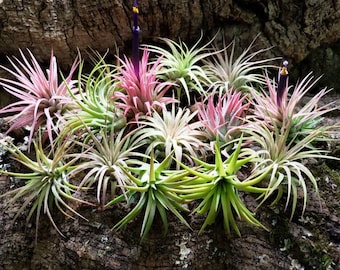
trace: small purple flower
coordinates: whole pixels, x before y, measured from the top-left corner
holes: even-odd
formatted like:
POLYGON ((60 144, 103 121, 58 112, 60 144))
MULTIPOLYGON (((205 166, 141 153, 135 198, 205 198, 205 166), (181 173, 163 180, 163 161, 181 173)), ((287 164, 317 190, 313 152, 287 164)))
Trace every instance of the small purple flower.
POLYGON ((132 29, 133 35, 132 54, 132 61, 134 66, 134 70, 137 77, 139 78, 139 38, 140 28, 138 24, 138 16, 139 12, 137 0, 134 0, 133 9, 132 7, 133 15, 133 25, 132 29))
POLYGON ((287 87, 288 79, 287 81, 288 76, 288 72, 287 68, 288 64, 288 61, 285 60, 283 63, 283 67, 281 68, 280 69, 278 81, 277 94, 277 106, 280 107, 281 107, 282 100, 284 91, 287 87))

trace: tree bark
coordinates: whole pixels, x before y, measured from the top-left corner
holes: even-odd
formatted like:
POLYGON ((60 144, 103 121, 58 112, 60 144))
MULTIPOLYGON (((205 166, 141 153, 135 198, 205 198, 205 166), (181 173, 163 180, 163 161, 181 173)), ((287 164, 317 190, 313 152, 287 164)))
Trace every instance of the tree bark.
MULTIPOLYGON (((257 42, 259 48, 274 47, 262 57, 281 56, 290 62, 291 77, 297 79, 313 70, 317 76, 324 74, 321 83, 335 89, 340 89, 340 82, 337 78, 337 72, 340 68, 340 48, 337 44, 340 34, 340 2, 331 0, 320 1, 310 0, 299 1, 289 0, 267 0, 263 1, 253 0, 191 0, 174 0, 160 1, 145 0, 139 1, 141 36, 141 43, 154 42, 156 37, 167 37, 175 40, 180 39, 190 44, 198 40, 202 30, 206 39, 213 37, 219 29, 229 42, 235 38, 236 48, 245 49, 257 34, 261 34, 257 42)), ((109 49, 109 55, 114 56, 118 48, 121 53, 130 54, 132 38, 131 28, 132 14, 132 0, 99 0, 95 1, 73 0, 54 1, 50 0, 37 1, 31 0, 0 0, 0 62, 4 62, 4 55, 18 55, 18 48, 29 48, 40 62, 48 61, 52 48, 61 67, 65 69, 69 67, 76 56, 78 48, 86 59, 86 50, 93 49, 103 54, 109 49)))
MULTIPOLYGON (((140 26, 142 30, 142 42, 150 42, 156 37, 167 37, 191 42, 197 40, 203 30, 206 37, 212 37, 220 28, 229 40, 235 38, 238 45, 245 49, 257 34, 261 33, 259 46, 276 46, 268 53, 278 56, 283 56, 296 63, 302 61, 312 51, 322 45, 332 45, 340 38, 340 2, 331 0, 319 1, 310 0, 300 1, 288 0, 284 1, 274 0, 269 1, 247 0, 236 1, 228 0, 191 1, 185 0, 151 1, 151 0, 139 1, 140 17, 140 26)), ((0 50, 3 55, 17 54, 17 48, 30 48, 39 60, 49 60, 51 47, 55 52, 61 64, 70 64, 76 55, 77 49, 84 50, 90 48, 103 52, 110 48, 112 54, 116 54, 116 46, 129 54, 131 39, 132 1, 113 0, 99 0, 95 1, 73 0, 56 1, 50 0, 37 1, 29 0, 2 0, 0 4, 0 50)))

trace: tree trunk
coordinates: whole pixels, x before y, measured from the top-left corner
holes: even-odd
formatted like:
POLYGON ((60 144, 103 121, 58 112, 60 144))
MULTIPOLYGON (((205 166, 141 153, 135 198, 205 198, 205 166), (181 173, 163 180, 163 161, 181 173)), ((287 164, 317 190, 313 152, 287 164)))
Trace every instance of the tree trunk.
MULTIPOLYGON (((149 42, 156 37, 167 37, 175 39, 180 39, 190 42, 198 39, 202 29, 205 36, 212 36, 216 33, 217 29, 221 29, 229 40, 235 38, 238 45, 246 48, 257 34, 261 33, 259 46, 276 46, 270 53, 277 56, 283 56, 296 63, 301 61, 313 50, 323 45, 331 45, 336 43, 340 36, 340 2, 331 0, 319 1, 306 0, 302 1, 288 0, 284 1, 274 0, 269 1, 247 0, 236 1, 228 0, 223 1, 219 0, 201 1, 176 0, 158 1, 145 0, 139 1, 140 19, 140 25, 142 32, 142 42, 149 42)), ((42 1, 24 0, 2 0, 0 4, 0 52, 5 55, 16 54, 18 48, 30 48, 41 61, 49 58, 51 47, 55 52, 61 64, 70 64, 74 58, 78 47, 81 51, 90 48, 103 52, 110 48, 112 54, 116 54, 116 46, 125 51, 129 52, 131 40, 132 1, 110 0, 85 1, 81 0, 72 1, 68 0, 60 1, 46 0, 42 1)))
MULTIPOLYGON (((242 237, 224 233, 221 222, 211 225, 203 234, 198 234, 204 216, 188 216, 192 231, 174 219, 170 222, 169 232, 165 237, 162 233, 161 224, 155 224, 144 242, 140 243, 139 231, 142 220, 138 219, 129 224, 125 229, 117 232, 110 229, 125 214, 124 210, 110 209, 101 212, 86 208, 78 209, 90 221, 57 218, 58 225, 65 234, 66 238, 60 237, 46 219, 40 225, 38 241, 35 245, 35 224, 25 225, 25 216, 20 216, 16 223, 10 224, 17 208, 5 209, 6 200, 0 199, 0 236, 0 269, 184 269, 327 269, 340 269, 339 246, 340 240, 339 195, 340 175, 336 165, 327 163, 320 174, 321 210, 315 194, 310 194, 310 201, 303 219, 297 216, 289 223, 289 214, 282 209, 263 205, 257 211, 257 218, 267 226, 268 231, 239 222, 242 237)), ((340 47, 335 45, 340 35, 340 1, 246 0, 235 1, 229 0, 173 0, 161 1, 139 0, 141 39, 143 43, 154 42, 156 37, 167 37, 192 42, 197 41, 203 29, 205 38, 212 37, 219 28, 229 41, 234 38, 238 46, 245 49, 257 34, 261 34, 258 40, 259 48, 275 46, 266 56, 283 56, 297 66, 301 63, 313 63, 309 70, 322 70, 333 69, 339 65, 332 60, 340 56, 340 47), (328 53, 314 53, 324 47, 328 53), (309 54, 314 55, 312 59, 308 58, 309 54)), ((122 52, 129 53, 132 38, 131 29, 131 13, 132 1, 110 0, 87 1, 83 0, 44 1, 22 0, 0 0, 0 56, 18 54, 18 48, 29 48, 40 62, 48 61, 52 48, 61 66, 68 67, 77 55, 77 49, 84 51, 91 48, 103 53, 109 48, 111 55, 116 54, 116 46, 122 52)), ((0 178, 0 190, 2 194, 12 184, 9 178, 0 178)), ((252 196, 248 195, 243 197, 250 209, 256 210, 256 202, 252 196)), ((300 201, 297 209, 303 209, 300 201)))

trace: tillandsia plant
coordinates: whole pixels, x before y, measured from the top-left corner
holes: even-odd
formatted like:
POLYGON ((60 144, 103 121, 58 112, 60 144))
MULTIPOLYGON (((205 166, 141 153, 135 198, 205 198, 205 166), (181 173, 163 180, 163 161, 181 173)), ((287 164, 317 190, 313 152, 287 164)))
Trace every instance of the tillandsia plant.
MULTIPOLYGON (((171 111, 163 107, 161 114, 155 111, 152 116, 146 116, 140 119, 139 123, 142 127, 138 133, 147 138, 145 141, 146 146, 145 153, 150 156, 151 151, 155 151, 155 155, 158 160, 159 156, 162 160, 173 151, 176 159, 180 161, 185 161, 194 165, 192 157, 205 157, 207 153, 208 148, 204 141, 206 141, 207 137, 206 133, 201 129, 204 127, 202 122, 196 120, 197 111, 192 113, 188 108, 183 109, 172 104, 171 111)), ((176 165, 178 169, 180 166, 176 165)))
POLYGON ((89 143, 77 142, 85 151, 82 153, 78 153, 70 154, 75 157, 81 156, 82 160, 70 173, 71 177, 82 175, 83 177, 79 185, 79 189, 84 186, 89 187, 96 185, 97 202, 102 206, 106 203, 106 198, 109 191, 109 187, 111 187, 111 196, 115 195, 117 185, 121 187, 123 192, 125 193, 124 186, 131 184, 129 179, 123 171, 121 166, 139 166, 144 163, 141 161, 149 158, 140 151, 142 144, 143 137, 136 135, 138 128, 128 132, 126 127, 117 132, 114 131, 114 127, 112 125, 111 129, 107 128, 102 129, 98 134, 94 133, 88 126, 86 129, 89 135, 92 140, 92 144, 89 143))
POLYGON ((314 80, 314 77, 310 73, 299 82, 295 86, 290 95, 289 94, 290 87, 288 87, 288 81, 287 77, 288 73, 287 68, 288 62, 285 61, 282 69, 280 70, 279 75, 278 85, 277 85, 267 77, 268 94, 264 90, 260 92, 252 91, 252 93, 254 104, 254 115, 258 121, 264 121, 269 126, 285 127, 290 133, 288 139, 300 140, 302 138, 313 132, 314 130, 322 120, 323 115, 337 108, 331 105, 335 102, 328 103, 322 106, 318 106, 320 100, 332 89, 323 88, 314 95, 304 104, 302 103, 307 94, 315 85, 319 79, 314 80))
POLYGON ((194 211, 200 214, 208 213, 200 231, 201 232, 209 225, 215 222, 215 220, 221 212, 223 215, 223 223, 226 231, 230 234, 231 228, 239 235, 241 234, 237 225, 235 215, 249 223, 256 226, 264 227, 254 216, 254 214, 246 207, 241 198, 239 192, 242 191, 261 194, 267 191, 266 189, 254 186, 262 181, 271 172, 271 166, 260 170, 256 170, 242 181, 238 178, 238 173, 244 165, 254 162, 257 158, 255 151, 249 150, 252 155, 244 155, 241 150, 241 146, 243 139, 241 135, 235 150, 227 159, 223 160, 218 140, 215 146, 215 164, 210 164, 195 158, 200 167, 193 168, 180 163, 183 168, 192 175, 195 176, 192 181, 180 187, 187 193, 181 196, 186 200, 202 200, 194 211))
POLYGON ((7 133, 13 130, 27 126, 31 127, 28 143, 30 145, 36 131, 41 127, 46 129, 46 133, 52 146, 53 144, 53 133, 58 133, 59 129, 56 120, 63 120, 63 114, 74 107, 74 103, 72 99, 68 94, 68 89, 72 92, 78 91, 75 87, 76 81, 71 79, 77 67, 79 60, 75 60, 67 76, 64 81, 58 83, 58 70, 56 58, 51 51, 50 65, 45 74, 32 53, 28 50, 30 61, 21 50, 20 52, 23 62, 16 58, 9 60, 14 69, 12 70, 3 66, 0 67, 13 75, 15 79, 10 79, 0 78, 0 84, 5 90, 19 100, 13 103, 0 110, 0 114, 15 113, 10 119, 11 125, 7 133))
POLYGON ((211 87, 214 91, 218 92, 220 96, 229 91, 230 88, 239 91, 249 92, 253 88, 258 85, 264 85, 266 81, 262 71, 273 66, 271 62, 278 58, 273 58, 258 60, 260 54, 261 54, 271 49, 270 48, 258 50, 254 52, 250 52, 253 49, 256 38, 255 38, 248 48, 243 51, 236 59, 234 59, 235 49, 235 40, 228 45, 225 44, 225 38, 223 41, 224 48, 221 50, 215 47, 211 58, 204 59, 205 64, 203 67, 209 79, 212 83, 211 87))
POLYGON ((190 226, 180 212, 188 212, 188 208, 184 207, 185 200, 179 196, 182 193, 181 186, 192 179, 187 179, 188 172, 181 170, 169 170, 170 159, 172 159, 173 151, 160 163, 156 162, 153 155, 153 151, 151 151, 150 159, 150 163, 139 167, 121 167, 129 178, 132 184, 124 187, 127 191, 125 196, 123 194, 109 202, 107 206, 115 204, 123 200, 127 197, 131 202, 136 201, 133 207, 126 216, 117 223, 113 228, 116 229, 120 229, 125 226, 144 210, 144 216, 140 234, 143 240, 150 230, 155 218, 157 212, 158 212, 163 223, 165 234, 168 230, 168 224, 167 211, 169 211, 175 215, 183 224, 190 228, 190 226))
MULTIPOLYGON (((286 207, 287 208, 292 198, 291 213, 291 218, 293 217, 296 208, 298 196, 297 190, 299 186, 302 188, 304 201, 303 205, 302 216, 306 207, 308 195, 306 180, 309 180, 312 184, 316 193, 318 194, 318 187, 316 178, 305 163, 307 160, 316 159, 335 159, 327 155, 328 151, 313 147, 314 140, 322 140, 322 136, 330 127, 319 127, 312 130, 300 140, 289 139, 290 135, 289 123, 290 119, 286 119, 288 124, 281 127, 274 124, 274 130, 270 128, 263 122, 255 122, 247 127, 244 132, 251 136, 249 139, 255 146, 259 147, 257 152, 259 156, 255 164, 255 168, 261 171, 267 168, 271 168, 270 176, 267 180, 267 192, 262 195, 264 203, 276 190, 278 194, 273 204, 277 203, 281 198, 284 192, 287 194, 286 207)), ((323 139, 327 141, 328 140, 325 136, 323 139)))
POLYGON ((209 141, 215 141, 217 137, 221 143, 227 143, 240 134, 239 129, 243 124, 250 105, 247 99, 247 96, 242 94, 240 91, 234 91, 232 89, 221 97, 219 97, 213 93, 209 94, 207 99, 195 104, 195 108, 198 112, 198 118, 203 125, 209 141))
POLYGON ((149 59, 149 51, 144 50, 142 58, 139 64, 139 72, 138 77, 135 71, 135 67, 131 60, 125 57, 125 60, 120 59, 122 66, 119 67, 118 74, 113 75, 117 81, 115 86, 119 89, 113 93, 113 98, 117 107, 123 110, 123 114, 129 119, 133 119, 137 120, 142 115, 151 115, 153 110, 159 110, 167 104, 176 102, 175 99, 166 95, 169 89, 173 84, 166 81, 160 82, 156 75, 158 69, 161 68, 160 61, 157 61, 151 65, 148 61, 149 59))
POLYGON ((72 150, 69 141, 65 140, 62 144, 55 145, 55 151, 45 154, 41 140, 35 141, 34 139, 33 143, 35 152, 35 160, 24 154, 19 148, 12 144, 8 147, 8 150, 16 161, 20 162, 23 166, 27 168, 29 172, 22 172, 0 171, 0 174, 8 175, 26 181, 24 185, 0 195, 0 197, 6 197, 10 195, 9 206, 23 198, 23 203, 15 215, 14 220, 28 207, 30 210, 27 217, 27 222, 30 221, 34 213, 36 214, 36 237, 37 237, 39 221, 41 213, 46 215, 56 230, 62 235, 54 220, 53 213, 55 207, 67 217, 72 217, 73 214, 85 219, 68 203, 72 201, 78 204, 91 204, 72 195, 78 191, 78 187, 72 184, 69 179, 68 174, 74 167, 74 165, 78 158, 70 159, 67 158, 67 152, 72 150))
POLYGON ((307 190, 306 179, 311 182, 317 194, 318 188, 316 179, 310 170, 305 164, 306 160, 311 159, 334 158, 326 155, 327 151, 315 148, 315 141, 327 141, 332 140, 327 133, 333 127, 317 125, 322 121, 322 116, 326 113, 336 108, 329 104, 318 107, 318 103, 322 97, 330 91, 325 88, 321 90, 316 94, 305 104, 300 104, 302 100, 310 89, 316 84, 317 80, 313 80, 313 76, 309 74, 295 86, 290 97, 287 77, 288 73, 287 68, 288 63, 285 61, 283 66, 279 72, 278 86, 267 78, 267 83, 269 90, 269 95, 265 91, 259 92, 253 92, 254 102, 254 115, 255 119, 251 120, 244 132, 251 135, 250 139, 256 146, 260 147, 259 152, 262 160, 257 164, 258 168, 264 168, 268 166, 272 166, 272 170, 268 185, 268 192, 263 196, 264 200, 268 199, 273 192, 279 190, 278 195, 274 203, 279 201, 284 191, 287 193, 286 209, 292 197, 292 205, 291 218, 293 217, 297 202, 297 189, 300 185, 303 191, 304 201, 302 215, 305 209, 307 201, 307 190))
POLYGON ((201 95, 205 95, 206 93, 205 87, 211 84, 204 70, 201 65, 203 60, 212 54, 206 50, 211 43, 213 39, 204 45, 199 47, 203 34, 200 39, 190 48, 183 42, 176 43, 175 41, 165 38, 159 39, 167 45, 170 50, 154 45, 146 45, 149 51, 156 53, 157 58, 156 63, 160 61, 160 63, 164 68, 157 70, 158 77, 165 81, 172 82, 177 85, 177 99, 181 100, 182 97, 185 96, 189 105, 192 101, 190 97, 191 93, 195 92, 201 95))
POLYGON ((110 130, 112 129, 116 131, 126 126, 126 120, 121 109, 117 108, 111 98, 116 90, 114 83, 113 74, 117 71, 115 66, 105 63, 104 57, 98 56, 101 58, 95 60, 95 65, 89 74, 83 74, 83 63, 79 64, 78 81, 78 94, 74 93, 71 88, 68 88, 70 96, 72 97, 77 105, 77 108, 69 112, 64 116, 65 120, 63 124, 64 128, 62 134, 62 136, 69 134, 86 132, 85 126, 95 133, 106 127, 110 130))

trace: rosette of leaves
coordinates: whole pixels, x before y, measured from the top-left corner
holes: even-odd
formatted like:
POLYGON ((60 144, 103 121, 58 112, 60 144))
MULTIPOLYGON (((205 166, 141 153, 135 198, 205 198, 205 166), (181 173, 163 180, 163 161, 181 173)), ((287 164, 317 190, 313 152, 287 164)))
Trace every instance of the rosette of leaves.
POLYGON ((195 158, 195 161, 201 166, 193 168, 179 162, 184 170, 194 176, 194 179, 180 187, 186 192, 181 196, 186 200, 202 200, 194 211, 200 214, 207 214, 206 218, 199 232, 201 232, 209 225, 215 222, 217 216, 221 213, 223 216, 223 222, 225 230, 230 234, 231 228, 240 236, 240 231, 237 225, 235 214, 239 218, 244 220, 252 225, 264 227, 255 217, 253 213, 248 209, 242 200, 240 195, 240 191, 254 193, 262 193, 266 192, 266 188, 255 187, 259 183, 270 173, 271 167, 256 170, 242 181, 238 177, 238 173, 242 166, 252 162, 257 158, 255 152, 251 150, 253 155, 244 155, 241 151, 242 136, 233 153, 227 158, 223 160, 219 143, 215 143, 215 163, 210 164, 195 158))
POLYGON ((14 60, 8 59, 14 69, 12 70, 4 66, 0 66, 15 78, 13 79, 0 78, 0 85, 9 93, 19 100, 10 104, 0 110, 0 114, 15 113, 9 118, 11 125, 7 132, 23 127, 30 126, 30 132, 28 142, 30 146, 33 137, 40 127, 44 128, 52 146, 53 144, 53 134, 59 134, 59 127, 56 123, 58 120, 63 121, 63 116, 68 110, 72 109, 75 105, 69 94, 77 92, 76 86, 76 81, 72 79, 73 74, 78 66, 78 59, 75 60, 67 76, 63 82, 58 83, 59 75, 56 58, 51 51, 50 65, 45 74, 41 67, 31 52, 28 49, 29 59, 20 51, 22 61, 16 58, 14 60))
POLYGON ((88 142, 76 142, 83 149, 82 153, 69 154, 74 157, 80 156, 81 160, 70 174, 73 177, 83 177, 78 188, 84 187, 89 188, 95 185, 96 189, 97 201, 103 206, 106 202, 107 193, 111 190, 111 196, 115 195, 117 186, 121 187, 123 194, 125 191, 124 187, 131 184, 129 177, 124 172, 122 167, 128 166, 135 167, 145 163, 142 161, 148 159, 148 156, 144 154, 141 150, 144 138, 136 134, 139 128, 129 131, 127 127, 115 133, 113 125, 111 129, 101 129, 98 133, 94 133, 89 127, 85 126, 88 136, 92 139, 88 142))
POLYGON ((127 215, 116 224, 112 229, 120 229, 125 226, 137 216, 144 211, 144 216, 140 235, 143 240, 150 230, 155 218, 157 211, 161 219, 163 224, 165 235, 168 230, 168 225, 167 210, 173 214, 184 224, 190 228, 190 226, 180 212, 188 212, 188 209, 183 205, 186 201, 179 196, 183 192, 181 186, 192 179, 185 177, 190 173, 182 170, 169 170, 168 167, 173 154, 171 152, 160 164, 155 161, 152 150, 150 158, 150 164, 145 164, 139 167, 121 167, 132 184, 124 187, 127 191, 126 194, 123 194, 109 202, 107 206, 115 204, 122 201, 127 197, 129 203, 133 204, 132 208, 127 215))
POLYGON ((239 135, 239 129, 244 123, 245 117, 250 106, 250 102, 246 102, 247 95, 242 96, 242 92, 238 92, 231 90, 221 97, 217 97, 214 93, 211 93, 206 100, 199 103, 196 103, 195 108, 198 112, 198 117, 204 128, 203 128, 207 134, 208 140, 215 141, 217 137, 221 143, 226 143, 239 135))
POLYGON ((111 98, 116 90, 115 85, 115 81, 112 74, 116 72, 116 66, 105 63, 104 58, 101 56, 89 74, 83 74, 83 63, 80 63, 78 75, 78 87, 79 91, 76 95, 69 87, 69 92, 74 101, 78 106, 78 108, 73 110, 65 116, 66 122, 64 125, 63 135, 72 134, 76 132, 79 133, 85 132, 89 128, 95 133, 100 131, 103 127, 117 131, 126 126, 126 119, 121 110, 114 103, 111 98))
POLYGON ((277 196, 273 203, 274 204, 278 203, 284 194, 286 194, 286 203, 285 208, 286 210, 291 200, 291 218, 294 216, 298 198, 298 188, 302 188, 303 202, 302 216, 307 205, 308 191, 306 180, 310 181, 316 193, 319 194, 317 180, 307 165, 307 160, 318 159, 336 159, 327 155, 328 151, 314 147, 312 142, 319 141, 326 141, 331 139, 323 135, 332 127, 329 126, 319 127, 309 131, 302 139, 296 140, 294 137, 290 139, 291 134, 290 129, 292 117, 284 120, 282 127, 275 125, 270 128, 263 122, 255 122, 248 125, 244 132, 250 135, 249 139, 257 149, 259 157, 256 161, 255 168, 261 171, 266 168, 271 168, 270 176, 266 180, 267 191, 261 196, 264 202, 276 191, 278 191, 277 196))
POLYGON ((73 214, 85 219, 68 203, 72 201, 77 204, 82 203, 90 204, 72 195, 78 191, 78 187, 71 183, 68 174, 74 167, 78 158, 70 159, 66 156, 71 147, 67 141, 55 147, 55 151, 51 151, 47 154, 45 154, 41 141, 34 141, 35 159, 33 160, 22 152, 19 148, 12 144, 7 148, 15 160, 21 163, 27 170, 27 172, 22 172, 0 171, 1 174, 7 175, 26 181, 24 185, 9 191, 1 195, 1 197, 11 197, 9 201, 9 205, 14 204, 22 199, 23 203, 17 212, 14 218, 14 222, 19 215, 23 213, 26 208, 30 208, 27 218, 28 223, 34 214, 36 215, 36 237, 37 237, 40 214, 45 214, 59 234, 63 235, 57 226, 54 220, 54 208, 56 208, 67 217, 72 217, 73 214))
POLYGON ((332 102, 319 107, 320 100, 332 90, 330 89, 324 88, 308 98, 306 96, 309 91, 313 88, 319 79, 318 77, 315 81, 311 73, 310 73, 296 84, 290 95, 289 93, 290 87, 285 87, 279 97, 278 95, 277 86, 274 80, 270 80, 267 76, 267 81, 268 93, 264 89, 260 92, 253 91, 252 94, 254 106, 254 115, 256 119, 255 121, 264 121, 269 129, 275 129, 283 127, 290 132, 287 141, 294 140, 297 142, 312 133, 316 130, 323 119, 323 115, 331 111, 336 109, 332 102))
MULTIPOLYGON (((180 161, 184 161, 194 165, 192 157, 205 157, 207 154, 208 147, 204 142, 207 138, 206 134, 202 129, 204 126, 202 122, 194 120, 198 111, 192 112, 187 108, 183 109, 172 104, 171 110, 163 108, 161 113, 156 111, 150 116, 146 116, 140 119, 138 124, 143 126, 138 133, 146 138, 144 142, 146 147, 145 154, 150 155, 151 151, 155 151, 155 155, 156 159, 163 159, 173 151, 176 159, 180 161)), ((177 168, 180 168, 177 163, 177 168)))
POLYGON ((120 59, 121 66, 118 68, 118 72, 112 76, 116 79, 117 91, 113 92, 112 99, 114 100, 117 107, 123 110, 123 115, 130 119, 138 121, 139 117, 143 115, 151 115, 153 110, 159 111, 168 104, 176 102, 178 100, 166 95, 169 89, 174 84, 169 81, 160 81, 156 74, 161 67, 160 60, 153 63, 149 63, 149 50, 144 50, 142 58, 139 64, 139 74, 136 74, 134 65, 132 61, 125 57, 125 60, 120 59))
POLYGON ((202 46, 199 45, 202 39, 203 34, 198 41, 190 48, 182 41, 176 42, 166 38, 159 38, 166 44, 167 48, 164 48, 160 46, 152 45, 147 45, 148 51, 155 53, 158 58, 156 61, 159 61, 163 68, 156 71, 159 78, 165 81, 172 82, 179 86, 177 88, 177 99, 180 100, 184 96, 186 97, 188 105, 193 100, 189 97, 193 91, 201 95, 205 95, 206 93, 205 87, 210 85, 210 82, 202 66, 202 60, 211 55, 211 52, 207 52, 207 48, 213 39, 204 45, 202 46))
POLYGON ((217 47, 215 47, 211 58, 204 59, 204 65, 203 67, 208 77, 212 84, 211 87, 214 91, 218 92, 220 96, 228 92, 231 88, 237 91, 249 92, 256 85, 265 85, 266 80, 262 70, 273 67, 273 65, 269 63, 277 59, 277 58, 262 59, 258 60, 260 55, 261 54, 271 49, 270 48, 258 50, 254 52, 251 52, 254 46, 255 38, 248 48, 243 51, 239 56, 235 58, 235 39, 227 46, 223 37, 223 47, 220 51, 217 47))
POLYGON ((312 96, 304 103, 304 99, 312 87, 317 83, 318 79, 314 80, 314 77, 310 73, 297 84, 289 96, 288 80, 284 85, 276 85, 275 80, 271 81, 267 78, 268 93, 263 90, 262 92, 253 92, 254 102, 254 116, 250 117, 247 127, 244 132, 251 135, 250 139, 259 149, 260 158, 257 164, 257 168, 264 168, 268 166, 272 166, 271 176, 268 181, 268 190, 263 196, 263 202, 267 200, 274 192, 278 191, 277 196, 273 203, 278 203, 284 194, 287 196, 285 209, 287 209, 291 200, 291 218, 293 218, 298 200, 298 188, 302 188, 303 200, 303 205, 302 216, 306 207, 308 197, 308 193, 306 180, 310 181, 316 193, 318 194, 318 189, 317 180, 307 165, 307 161, 313 159, 323 159, 325 158, 334 159, 334 157, 328 156, 328 151, 316 148, 316 142, 325 141, 331 141, 332 139, 329 135, 330 130, 335 127, 320 125, 324 114, 336 109, 333 102, 322 106, 317 106, 320 101, 330 90, 326 88, 321 89, 319 92, 312 96))

